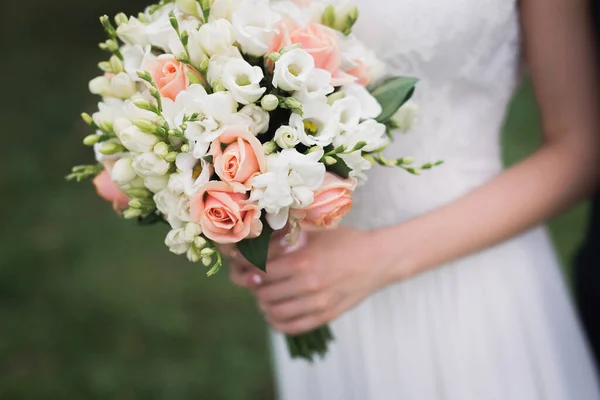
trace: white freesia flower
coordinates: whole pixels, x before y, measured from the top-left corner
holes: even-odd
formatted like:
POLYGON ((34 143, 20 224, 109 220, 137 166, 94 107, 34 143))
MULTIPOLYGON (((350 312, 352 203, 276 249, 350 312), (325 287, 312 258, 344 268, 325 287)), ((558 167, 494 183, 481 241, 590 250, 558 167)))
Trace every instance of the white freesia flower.
POLYGON ((402 132, 408 132, 413 126, 418 114, 419 108, 418 104, 411 100, 409 100, 396 112, 392 118, 392 120, 396 125, 398 130, 402 132))
POLYGON ((89 91, 93 94, 99 95, 103 97, 107 97, 112 95, 111 90, 111 86, 109 77, 104 76, 100 76, 93 79, 89 82, 89 91))
POLYGON ((372 164, 362 156, 362 151, 355 151, 349 154, 342 154, 338 155, 345 163, 351 170, 349 176, 357 179, 358 183, 362 183, 366 181, 367 177, 363 172, 372 168, 372 164))
POLYGON ((331 107, 337 121, 339 121, 339 127, 342 132, 350 130, 358 125, 360 121, 361 109, 359 101, 353 97, 345 97, 333 103, 331 107))
POLYGON ((137 75, 137 71, 141 69, 142 65, 146 63, 150 58, 154 58, 151 52, 151 48, 149 45, 144 47, 139 45, 135 45, 131 46, 128 45, 123 47, 122 51, 123 59, 124 70, 130 77, 134 81, 143 81, 137 75))
POLYGON ((366 120, 359 125, 358 124, 341 135, 335 138, 334 143, 335 146, 346 145, 349 151, 354 148, 358 143, 362 142, 366 144, 362 149, 363 152, 372 152, 384 148, 389 144, 389 140, 386 134, 386 129, 385 125, 379 123, 374 120, 366 120))
POLYGON ((175 31, 170 23, 169 14, 172 10, 180 21, 182 16, 176 8, 174 4, 167 4, 160 8, 151 15, 151 22, 146 27, 146 31, 149 40, 152 45, 160 48, 168 52, 171 50, 170 45, 179 40, 175 31))
POLYGON ((144 178, 152 176, 160 176, 165 175, 168 171, 170 167, 170 163, 159 157, 153 152, 149 152, 138 155, 134 158, 132 166, 136 173, 140 176, 144 178))
POLYGON ((294 49, 282 55, 275 63, 274 74, 272 82, 274 87, 287 91, 296 91, 302 89, 307 83, 314 68, 314 60, 312 56, 302 49, 294 49))
POLYGON ((248 127, 251 132, 255 135, 259 134, 264 133, 268 130, 269 125, 270 117, 269 113, 262 108, 253 104, 250 104, 243 107, 238 113, 245 115, 249 117, 251 121, 248 127))
POLYGON ((181 184, 180 183, 181 178, 180 174, 172 174, 169 178, 169 183, 166 187, 155 194, 153 198, 155 202, 157 209, 162 213, 173 229, 183 228, 185 224, 191 221, 190 210, 189 196, 184 193, 180 188, 181 184))
POLYGON ((156 193, 162 190, 167 187, 169 180, 169 175, 163 175, 161 176, 149 176, 144 179, 144 186, 152 192, 156 193))
POLYGON ((306 155, 300 153, 295 149, 284 149, 279 153, 275 153, 267 157, 267 172, 252 179, 253 188, 250 199, 258 202, 259 207, 265 210, 267 214, 266 218, 272 228, 277 230, 283 228, 288 220, 290 208, 305 208, 314 201, 314 191, 321 187, 325 176, 325 165, 319 161, 324 154, 323 150, 312 152, 306 155))
POLYGON ((266 88, 259 85, 264 76, 261 68, 257 66, 253 66, 244 60, 238 59, 232 59, 227 62, 223 71, 222 82, 224 87, 229 90, 237 102, 243 104, 248 104, 256 102, 262 95, 265 92, 266 88))
POLYGON ((274 137, 274 141, 280 148, 284 149, 295 148, 300 142, 297 130, 290 126, 284 125, 276 130, 274 137))
POLYGON ((264 56, 267 51, 272 40, 277 31, 277 25, 281 18, 280 14, 273 11, 270 6, 268 0, 252 0, 247 1, 232 14, 231 20, 236 32, 236 37, 244 53, 257 57, 264 56))
POLYGON ((246 3, 244 0, 215 0, 210 9, 210 19, 213 20, 222 19, 226 19, 231 21, 233 13, 246 3))
POLYGON ((132 100, 126 100, 120 110, 120 114, 116 116, 115 120, 113 122, 113 128, 114 132, 118 135, 126 129, 133 126, 132 121, 136 119, 144 119, 153 120, 156 118, 156 114, 146 110, 142 110, 134 104, 132 100))
POLYGON ((116 161, 111 172, 111 179, 119 186, 124 186, 128 184, 137 177, 136 173, 132 166, 133 158, 131 157, 123 157, 116 161))
POLYGON ((175 254, 180 255, 185 254, 191 246, 192 242, 188 240, 184 228, 177 228, 179 229, 174 229, 169 232, 165 240, 165 244, 168 246, 170 251, 175 254))
POLYGON ((203 50, 200 40, 200 33, 196 30, 192 30, 189 34, 188 44, 188 48, 190 59, 193 65, 199 68, 208 58, 207 54, 203 50))
POLYGON ((154 135, 142 132, 141 130, 134 126, 130 126, 118 134, 120 140, 123 146, 129 150, 133 152, 140 153, 144 153, 151 152, 155 144, 160 140, 154 135))
POLYGON ((238 48, 232 46, 227 49, 221 53, 210 58, 207 73, 207 79, 209 84, 213 86, 222 79, 223 72, 224 68, 231 59, 239 59, 243 60, 243 57, 240 52, 238 48))
POLYGON ((124 104, 123 100, 114 98, 105 98, 102 102, 98 103, 99 111, 93 114, 92 117, 93 121, 99 126, 105 125, 107 123, 114 124, 114 121, 123 116, 123 110, 124 104))
POLYGON ((197 32, 199 43, 206 54, 210 56, 224 52, 235 43, 235 31, 231 23, 225 19, 219 19, 203 25, 200 28, 197 32))
POLYGON ((342 89, 347 97, 352 97, 356 99, 360 104, 360 118, 363 119, 375 118, 379 116, 382 112, 382 108, 378 101, 374 98, 364 86, 357 84, 353 83, 343 87, 342 89))
POLYGON ((301 143, 307 146, 319 146, 324 147, 331 144, 335 136, 339 134, 339 128, 332 109, 326 102, 326 98, 316 100, 305 99, 302 103, 303 109, 303 117, 295 113, 291 115, 289 125, 296 129, 298 133, 298 137, 301 143))
POLYGON ((110 79, 110 92, 112 96, 120 98, 125 99, 129 98, 135 94, 137 90, 136 84, 127 73, 121 72, 115 76, 110 79))
POLYGON ((116 30, 118 37, 124 42, 131 45, 139 45, 144 46, 150 43, 146 31, 146 25, 138 20, 138 19, 132 16, 129 19, 129 21, 118 26, 116 30))

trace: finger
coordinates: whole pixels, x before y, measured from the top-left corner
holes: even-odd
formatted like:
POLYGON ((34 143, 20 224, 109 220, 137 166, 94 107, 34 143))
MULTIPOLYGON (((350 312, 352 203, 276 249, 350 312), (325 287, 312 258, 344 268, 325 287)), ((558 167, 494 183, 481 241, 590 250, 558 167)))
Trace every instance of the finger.
POLYGON ((329 312, 323 312, 323 313, 307 315, 287 322, 280 322, 270 321, 267 317, 267 322, 277 331, 290 335, 297 335, 309 332, 318 328, 330 322, 331 318, 329 312))
POLYGON ((259 303, 259 306, 262 312, 274 323, 283 323, 292 321, 313 314, 319 314, 327 311, 329 302, 328 302, 326 297, 322 295, 310 295, 308 296, 300 297, 277 303, 259 303))
POLYGON ((269 303, 276 303, 291 299, 316 293, 320 287, 308 276, 304 275, 299 275, 293 278, 285 279, 272 283, 264 283, 255 289, 255 293, 260 302, 269 303))
POLYGON ((229 267, 230 275, 230 279, 235 285, 246 288, 250 288, 250 278, 251 272, 250 268, 242 264, 236 263, 231 263, 229 267))

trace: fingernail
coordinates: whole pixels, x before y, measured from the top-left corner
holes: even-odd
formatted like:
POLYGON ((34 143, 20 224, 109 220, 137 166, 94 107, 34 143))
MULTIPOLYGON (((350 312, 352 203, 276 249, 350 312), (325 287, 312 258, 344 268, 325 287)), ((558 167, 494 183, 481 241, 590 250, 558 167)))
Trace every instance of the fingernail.
POLYGON ((260 285, 262 282, 262 277, 259 275, 256 274, 252 276, 252 280, 256 285, 260 285))

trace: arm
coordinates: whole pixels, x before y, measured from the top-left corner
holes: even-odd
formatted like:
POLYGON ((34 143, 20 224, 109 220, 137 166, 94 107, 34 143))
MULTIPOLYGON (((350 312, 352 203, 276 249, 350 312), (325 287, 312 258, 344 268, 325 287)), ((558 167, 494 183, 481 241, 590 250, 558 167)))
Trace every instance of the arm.
POLYGON ((403 224, 377 232, 380 241, 388 241, 390 271, 389 280, 394 281, 496 244, 540 223, 575 203, 591 192, 600 172, 600 132, 597 69, 594 56, 595 52, 588 3, 583 0, 521 0, 521 13, 526 55, 543 121, 544 145, 526 160, 504 172, 487 184, 453 203, 403 224), (408 265, 394 267, 392 260, 405 259, 408 255, 408 265), (464 218, 468 214, 477 218, 464 218), (402 238, 400 246, 396 238, 402 238))
POLYGON ((593 189, 600 173, 600 130, 597 70, 587 1, 583 0, 520 0, 526 52, 542 114, 545 143, 539 150, 523 162, 504 172, 487 184, 451 204, 399 225, 367 233, 350 229, 312 233, 306 246, 281 256, 277 253, 268 266, 268 274, 262 274, 238 257, 233 261, 232 278, 238 285, 251 288, 257 296, 260 307, 275 329, 292 334, 308 331, 328 322, 352 307, 380 288, 498 243, 538 224, 580 200, 593 189))

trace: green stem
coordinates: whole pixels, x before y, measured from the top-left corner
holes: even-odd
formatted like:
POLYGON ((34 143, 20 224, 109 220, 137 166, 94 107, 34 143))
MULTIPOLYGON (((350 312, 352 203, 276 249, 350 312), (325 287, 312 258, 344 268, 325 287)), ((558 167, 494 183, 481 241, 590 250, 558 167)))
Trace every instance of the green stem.
POLYGON ((334 339, 329 326, 325 325, 314 330, 300 335, 292 336, 286 336, 286 339, 291 358, 303 358, 310 362, 314 361, 314 357, 317 355, 322 358, 327 354, 329 343, 334 340, 334 339))

